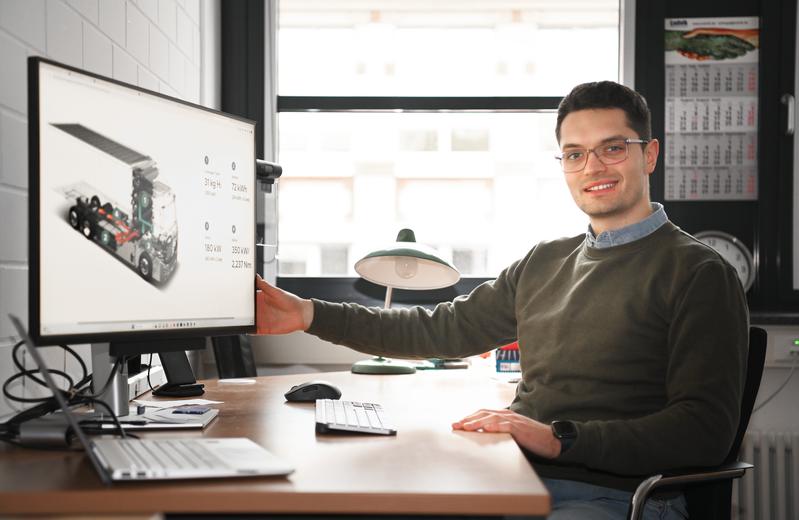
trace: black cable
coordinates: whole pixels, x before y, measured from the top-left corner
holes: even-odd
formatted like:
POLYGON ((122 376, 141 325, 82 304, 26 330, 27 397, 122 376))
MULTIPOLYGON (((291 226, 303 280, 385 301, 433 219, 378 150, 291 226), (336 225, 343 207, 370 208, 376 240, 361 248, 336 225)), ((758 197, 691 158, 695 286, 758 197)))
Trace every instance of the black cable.
POLYGON ((81 379, 76 386, 77 387, 81 386, 81 382, 89 379, 89 375, 87 367, 85 363, 79 354, 78 354, 67 345, 63 344, 58 345, 68 353, 72 355, 75 360, 77 361, 81 368, 83 374, 81 379))
MULTIPOLYGON (((20 372, 21 373, 26 374, 27 377, 41 386, 47 388, 46 382, 32 375, 39 372, 38 368, 29 370, 25 368, 21 362, 18 357, 18 353, 23 342, 17 343, 12 350, 12 359, 15 365, 20 372)), ((71 388, 73 382, 71 378, 69 378, 71 388)))
POLYGON ((148 361, 147 378, 148 385, 149 387, 151 392, 154 392, 154 389, 151 383, 150 376, 150 371, 152 366, 152 362, 153 354, 151 353, 150 352, 148 361))
POLYGON ((37 405, 22 411, 4 423, 0 425, 0 427, 7 426, 5 427, 14 428, 18 431, 18 425, 25 421, 43 416, 56 410, 60 407, 54 398, 48 398, 47 400, 37 405))
MULTIPOLYGON (((10 400, 23 403, 37 403, 36 405, 19 413, 4 423, 0 423, 0 441, 16 445, 21 445, 15 438, 19 432, 19 425, 23 422, 51 413, 59 408, 58 401, 52 396, 37 398, 26 398, 14 395, 10 392, 9 387, 19 379, 27 378, 42 386, 48 388, 46 381, 35 376, 42 371, 38 368, 29 370, 25 368, 19 358, 19 350, 25 341, 20 341, 12 347, 12 359, 19 372, 14 374, 5 381, 2 388, 3 395, 10 400)), ((126 433, 118 418, 109 405, 98 398, 106 392, 113 381, 119 368, 126 360, 124 356, 117 357, 108 377, 101 389, 94 394, 85 394, 91 387, 84 386, 94 380, 82 358, 70 347, 62 344, 62 349, 74 357, 81 367, 82 377, 76 384, 70 375, 64 371, 53 369, 47 369, 49 373, 61 376, 68 382, 68 390, 57 389, 62 393, 69 406, 84 404, 92 404, 96 407, 104 408, 122 438, 139 438, 135 435, 126 433)), ((150 359, 150 367, 152 363, 152 353, 150 359)), ((150 383, 148 366, 148 384, 150 383)))
POLYGON ((124 356, 117 357, 106 381, 102 388, 94 394, 88 394, 78 393, 71 399, 70 404, 93 404, 96 408, 99 406, 104 408, 114 423, 121 437, 125 438, 129 436, 125 431, 120 422, 117 416, 106 402, 98 398, 104 394, 112 383, 121 364, 126 362, 124 356))
MULTIPOLYGON (((54 397, 28 398, 13 395, 9 389, 12 384, 19 379, 27 378, 44 387, 49 388, 44 380, 34 376, 42 371, 39 369, 26 369, 19 358, 19 351, 24 342, 20 341, 12 347, 12 359, 19 372, 10 377, 3 383, 2 390, 4 396, 9 400, 22 403, 37 403, 37 405, 22 411, 4 423, 0 423, 0 440, 14 444, 19 444, 10 437, 18 435, 20 423, 40 417, 57 410, 59 406, 54 397)), ((125 361, 123 357, 117 358, 107 380, 98 394, 82 394, 90 387, 82 388, 93 380, 82 358, 70 347, 62 344, 62 348, 76 359, 81 368, 82 377, 76 385, 70 374, 56 369, 46 369, 51 373, 63 377, 68 383, 68 390, 59 389, 64 395, 67 402, 91 403, 105 407, 122 437, 127 436, 118 419, 106 402, 95 399, 106 391, 112 382, 121 363, 125 361), (77 395, 81 396, 77 400, 73 399, 77 395)))
POLYGON ((66 345, 62 344, 60 346, 72 355, 80 365, 82 370, 83 375, 81 379, 74 385, 74 391, 81 391, 85 385, 89 384, 93 381, 92 374, 89 373, 85 363, 81 357, 74 351, 66 345))
MULTIPOLYGON (((11 394, 8 390, 9 384, 19 378, 27 377, 41 386, 47 388, 47 383, 43 380, 38 378, 33 374, 40 373, 40 369, 26 369, 23 365, 18 356, 19 351, 24 342, 20 341, 12 348, 12 359, 15 365, 20 372, 15 374, 4 383, 3 388, 3 392, 6 397, 13 401, 29 403, 34 402, 42 402, 44 398, 20 398, 11 394)), ((81 367, 83 375, 77 386, 69 374, 55 369, 47 369, 52 373, 59 375, 67 380, 69 384, 69 391, 74 391, 82 386, 90 379, 87 368, 83 360, 76 352, 66 345, 61 344, 60 347, 73 356, 77 361, 81 367)))
POLYGON ((17 433, 12 426, 6 423, 2 423, 4 424, 0 424, 0 439, 5 438, 15 437, 17 433))
POLYGON ((124 438, 128 436, 121 424, 117 416, 106 402, 96 398, 87 396, 80 396, 73 399, 72 404, 85 404, 89 403, 95 405, 95 409, 99 405, 105 409, 119 432, 120 436, 124 438))
POLYGON ((84 388, 87 384, 91 384, 93 381, 92 375, 88 374, 87 376, 79 381, 75 384, 75 388, 77 392, 81 392, 86 390, 86 388, 84 388))
POLYGON ((125 362, 124 356, 116 357, 116 360, 105 383, 101 389, 93 394, 80 394, 84 397, 93 398, 98 398, 104 394, 113 381, 117 371, 122 363, 125 362))
POLYGON ((18 359, 17 354, 24 342, 20 341, 13 347, 12 352, 12 359, 14 363, 18 370, 23 371, 26 369, 22 364, 20 360, 18 359))
MULTIPOLYGON (((34 380, 38 380, 32 375, 40 372, 38 368, 34 370, 27 370, 14 374, 5 381, 2 388, 3 394, 6 398, 12 401, 24 403, 40 403, 51 399, 51 397, 29 398, 20 397, 12 394, 8 389, 11 384, 18 379, 26 377, 34 380)), ((72 388, 73 382, 70 376, 66 373, 62 371, 54 369, 47 369, 50 373, 61 376, 67 380, 72 388)))

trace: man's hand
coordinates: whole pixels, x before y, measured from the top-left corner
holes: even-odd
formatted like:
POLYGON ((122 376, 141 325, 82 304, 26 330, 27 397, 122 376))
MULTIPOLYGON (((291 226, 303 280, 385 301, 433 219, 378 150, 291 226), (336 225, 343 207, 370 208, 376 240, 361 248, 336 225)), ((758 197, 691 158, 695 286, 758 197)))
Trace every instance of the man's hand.
POLYGON ((260 276, 256 275, 256 334, 284 334, 300 330, 304 331, 308 329, 313 319, 313 303, 309 300, 304 299, 275 287, 264 281, 260 276))
POLYGON ((554 437, 550 426, 534 420, 509 410, 481 410, 453 424, 453 430, 480 431, 487 433, 510 433, 514 439, 520 446, 541 457, 552 459, 560 455, 561 447, 560 441, 554 437))

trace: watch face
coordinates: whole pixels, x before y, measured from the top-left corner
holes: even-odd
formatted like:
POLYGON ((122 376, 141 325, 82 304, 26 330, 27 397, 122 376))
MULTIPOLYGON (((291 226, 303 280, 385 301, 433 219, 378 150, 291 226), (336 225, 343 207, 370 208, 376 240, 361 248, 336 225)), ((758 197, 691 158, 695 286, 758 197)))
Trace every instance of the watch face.
POLYGON ((746 245, 732 235, 718 231, 702 231, 693 236, 714 249, 735 268, 737 272, 745 291, 751 287, 755 278, 755 269, 753 257, 746 245))
POLYGON ((569 421, 554 421, 551 423, 552 431, 556 438, 561 439, 568 439, 575 438, 577 434, 576 426, 573 422, 569 421))

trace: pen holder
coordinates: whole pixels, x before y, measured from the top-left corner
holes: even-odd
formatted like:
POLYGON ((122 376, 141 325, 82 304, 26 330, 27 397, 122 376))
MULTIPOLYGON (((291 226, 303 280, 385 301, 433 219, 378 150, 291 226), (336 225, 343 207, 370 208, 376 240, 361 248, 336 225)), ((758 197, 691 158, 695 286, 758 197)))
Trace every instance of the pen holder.
POLYGON ((495 350, 496 366, 496 371, 504 373, 511 372, 520 372, 520 355, 517 341, 499 348, 495 350))

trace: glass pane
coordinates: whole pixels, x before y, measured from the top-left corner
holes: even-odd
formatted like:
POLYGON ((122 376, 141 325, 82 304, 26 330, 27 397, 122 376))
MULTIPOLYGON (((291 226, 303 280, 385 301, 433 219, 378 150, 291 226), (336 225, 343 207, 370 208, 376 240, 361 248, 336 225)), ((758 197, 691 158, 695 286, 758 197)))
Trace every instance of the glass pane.
POLYGON ((619 0, 520 0, 497 2, 386 0, 354 1, 280 0, 278 26, 278 94, 288 96, 563 96, 577 83, 618 78, 619 0))
POLYGON ((279 160, 285 171, 279 182, 280 275, 357 276, 352 265, 365 254, 395 240, 398 231, 406 226, 414 230, 418 241, 434 247, 466 275, 492 276, 526 253, 539 240, 584 233, 588 218, 575 207, 554 154, 558 151, 554 133, 555 113, 280 113, 279 118, 279 160))

